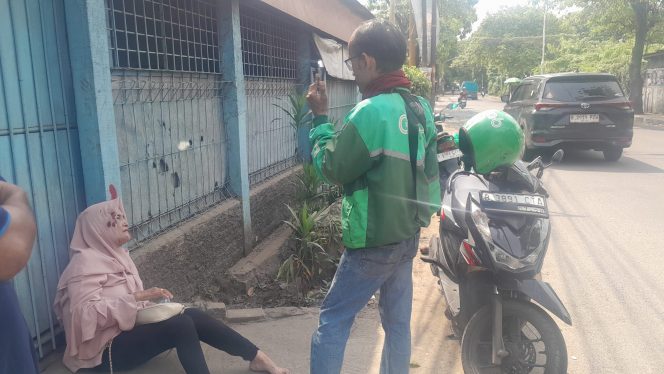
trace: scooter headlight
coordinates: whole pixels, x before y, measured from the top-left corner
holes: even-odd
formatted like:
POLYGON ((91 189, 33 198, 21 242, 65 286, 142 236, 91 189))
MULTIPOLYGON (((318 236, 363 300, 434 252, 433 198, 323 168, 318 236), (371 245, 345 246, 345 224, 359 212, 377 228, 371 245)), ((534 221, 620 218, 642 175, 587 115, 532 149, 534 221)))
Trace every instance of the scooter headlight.
POLYGON ((489 252, 496 263, 503 265, 512 270, 519 270, 536 265, 539 258, 547 243, 549 228, 549 221, 546 219, 538 219, 530 231, 530 234, 524 243, 521 244, 521 248, 526 250, 528 254, 524 258, 519 258, 514 256, 496 244, 495 239, 488 243, 489 247, 489 252))
POLYGON ((514 257, 492 242, 488 243, 489 251, 493 259, 496 263, 504 266, 512 270, 518 270, 534 265, 538 257, 539 251, 528 256, 524 258, 520 259, 514 257))
POLYGON ((520 270, 535 265, 545 245, 545 240, 546 235, 541 234, 548 231, 548 221, 544 220, 538 220, 531 232, 527 245, 527 249, 530 253, 526 256, 522 258, 517 258, 497 245, 493 237, 488 216, 479 206, 473 203, 471 206, 471 217, 477 229, 485 243, 493 260, 497 265, 505 267, 511 270, 520 270))
POLYGON ((471 207, 471 217, 480 234, 487 243, 491 242, 491 233, 489 225, 489 219, 485 212, 481 210, 479 206, 473 203, 471 207))

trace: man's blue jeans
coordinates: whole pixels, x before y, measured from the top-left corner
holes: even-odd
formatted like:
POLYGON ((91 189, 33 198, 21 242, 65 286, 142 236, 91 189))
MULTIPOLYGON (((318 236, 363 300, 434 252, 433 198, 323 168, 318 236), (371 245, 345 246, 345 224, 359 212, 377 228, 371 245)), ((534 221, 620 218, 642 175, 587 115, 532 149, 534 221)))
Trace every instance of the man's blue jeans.
POLYGON ((319 326, 312 338, 311 348, 310 369, 311 374, 337 374, 341 372, 345 348, 355 316, 367 303, 375 292, 380 289, 379 307, 385 338, 381 361, 381 374, 406 374, 409 370, 411 347, 410 326, 413 288, 412 283, 412 262, 418 250, 419 233, 411 238, 395 244, 379 247, 354 250, 346 250, 342 257, 329 291, 321 307, 319 326))

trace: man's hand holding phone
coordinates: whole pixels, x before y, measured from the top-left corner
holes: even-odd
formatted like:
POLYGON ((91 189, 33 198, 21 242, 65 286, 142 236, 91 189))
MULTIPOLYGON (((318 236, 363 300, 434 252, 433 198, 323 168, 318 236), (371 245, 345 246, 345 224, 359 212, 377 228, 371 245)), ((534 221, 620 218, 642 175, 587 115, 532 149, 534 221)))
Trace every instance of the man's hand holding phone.
POLYGON ((312 112, 316 116, 324 115, 328 115, 328 99, 326 91, 326 87, 325 82, 321 81, 318 73, 315 78, 315 82, 309 86, 308 92, 306 96, 307 101, 312 112))

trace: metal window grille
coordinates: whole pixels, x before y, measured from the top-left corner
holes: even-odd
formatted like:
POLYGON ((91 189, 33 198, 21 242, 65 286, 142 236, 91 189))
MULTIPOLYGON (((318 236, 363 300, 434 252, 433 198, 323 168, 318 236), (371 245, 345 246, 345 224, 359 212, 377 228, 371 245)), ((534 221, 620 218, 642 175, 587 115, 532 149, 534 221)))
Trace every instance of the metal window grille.
POLYGON ((263 78, 252 78, 246 80, 247 107, 251 109, 247 111, 248 129, 248 155, 249 177, 251 185, 267 179, 297 164, 296 154, 297 142, 297 133, 286 114, 279 109, 276 105, 288 108, 289 104, 288 95, 296 93, 297 86, 294 81, 263 78))
POLYGON ((215 73, 220 73, 216 8, 213 0, 106 0, 110 60, 114 68, 215 73))
POLYGON ((293 24, 286 20, 280 18, 275 14, 252 6, 242 5, 240 11, 241 38, 244 76, 256 77, 297 79, 296 49, 295 36, 293 24))
POLYGON ((122 195, 134 240, 129 245, 133 247, 145 240, 203 211, 207 208, 232 196, 228 188, 229 182, 226 157, 228 147, 225 127, 221 119, 223 110, 221 100, 226 83, 219 75, 203 73, 186 73, 115 70, 112 77, 112 82, 120 159, 120 170, 123 191, 122 195))
POLYGON ((354 81, 346 81, 329 77, 327 78, 327 92, 329 100, 329 117, 332 122, 339 126, 341 125, 345 117, 348 113, 360 100, 360 96, 358 88, 354 81))

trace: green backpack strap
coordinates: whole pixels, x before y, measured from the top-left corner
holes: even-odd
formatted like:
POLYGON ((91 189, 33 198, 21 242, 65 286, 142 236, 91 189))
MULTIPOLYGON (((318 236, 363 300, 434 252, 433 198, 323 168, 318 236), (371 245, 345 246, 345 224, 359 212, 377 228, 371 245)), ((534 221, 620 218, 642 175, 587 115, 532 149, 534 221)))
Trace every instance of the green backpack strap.
MULTIPOLYGON (((414 189, 414 201, 417 201, 417 158, 418 144, 419 124, 422 124, 426 131, 426 119, 422 105, 416 96, 404 91, 397 91, 401 96, 405 103, 408 126, 409 154, 412 174, 412 178, 414 189)), ((418 219, 418 213, 416 213, 416 219, 418 219)), ((418 208, 415 212, 419 212, 418 208)))

